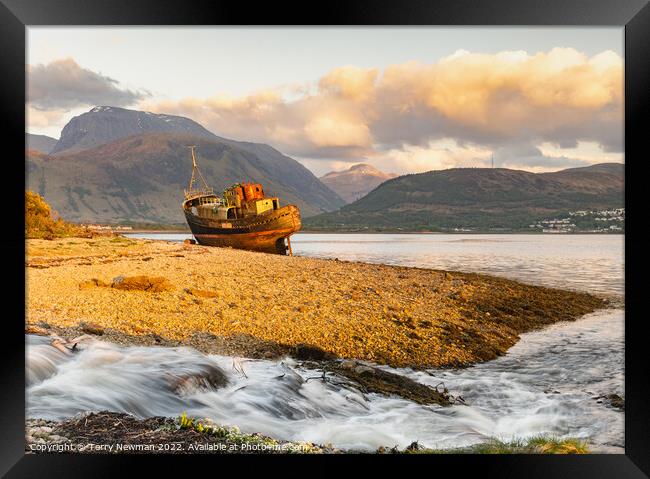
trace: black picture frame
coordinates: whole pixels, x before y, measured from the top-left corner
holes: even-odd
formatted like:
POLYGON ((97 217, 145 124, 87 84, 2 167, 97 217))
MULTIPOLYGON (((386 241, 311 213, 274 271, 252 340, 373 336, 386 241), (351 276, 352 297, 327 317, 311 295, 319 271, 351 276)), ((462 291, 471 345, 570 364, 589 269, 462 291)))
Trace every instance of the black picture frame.
POLYGON ((270 469, 258 469, 257 473, 284 473, 311 474, 316 460, 336 468, 345 467, 353 460, 384 468, 394 465, 399 471, 416 464, 435 474, 463 474, 462 470, 471 465, 481 467, 481 477, 620 477, 640 478, 650 476, 650 417, 649 413, 650 373, 642 298, 644 294, 643 270, 647 256, 645 245, 639 240, 644 220, 644 184, 647 180, 642 173, 648 126, 650 79, 650 7, 647 0, 362 0, 346 2, 261 4, 248 2, 157 0, 0 0, 0 93, 5 141, 2 221, 6 228, 0 239, 6 265, 4 299, 0 399, 0 472, 10 477, 83 476, 113 476, 126 473, 132 462, 142 462, 146 467, 171 472, 170 456, 127 456, 46 454, 24 455, 25 374, 24 355, 25 272, 24 211, 24 167, 17 159, 24 155, 26 26, 37 25, 387 25, 514 25, 619 26, 625 28, 625 191, 626 215, 625 255, 626 309, 625 329, 626 345, 625 381, 626 401, 625 426, 625 455, 549 456, 384 456, 272 457, 254 456, 220 457, 217 464, 214 456, 175 456, 172 460, 185 462, 186 474, 210 473, 236 461, 250 472, 250 461, 268 461, 270 469))

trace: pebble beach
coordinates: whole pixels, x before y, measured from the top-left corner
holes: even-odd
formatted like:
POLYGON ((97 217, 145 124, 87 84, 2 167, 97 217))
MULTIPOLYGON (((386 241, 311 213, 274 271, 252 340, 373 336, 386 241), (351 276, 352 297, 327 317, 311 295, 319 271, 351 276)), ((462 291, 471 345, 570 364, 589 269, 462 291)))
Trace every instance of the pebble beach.
POLYGON ((121 344, 188 345, 208 353, 268 358, 303 352, 337 358, 359 359, 399 367, 458 367, 492 359, 503 354, 518 340, 519 334, 559 321, 572 320, 607 305, 607 299, 583 293, 540 287, 485 275, 268 254, 115 236, 27 241, 27 331, 71 337, 90 333, 121 344))

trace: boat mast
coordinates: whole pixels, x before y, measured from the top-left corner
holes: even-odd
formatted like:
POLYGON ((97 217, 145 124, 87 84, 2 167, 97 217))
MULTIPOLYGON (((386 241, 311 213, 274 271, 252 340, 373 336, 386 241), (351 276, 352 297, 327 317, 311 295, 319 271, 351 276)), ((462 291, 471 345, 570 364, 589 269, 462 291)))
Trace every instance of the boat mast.
POLYGON ((193 196, 199 194, 211 194, 213 189, 209 187, 205 179, 199 169, 196 161, 195 152, 196 145, 192 145, 187 147, 191 149, 192 163, 192 173, 188 188, 186 191, 186 196, 193 196), (197 180, 199 178, 202 184, 202 188, 194 189, 194 184, 197 180))

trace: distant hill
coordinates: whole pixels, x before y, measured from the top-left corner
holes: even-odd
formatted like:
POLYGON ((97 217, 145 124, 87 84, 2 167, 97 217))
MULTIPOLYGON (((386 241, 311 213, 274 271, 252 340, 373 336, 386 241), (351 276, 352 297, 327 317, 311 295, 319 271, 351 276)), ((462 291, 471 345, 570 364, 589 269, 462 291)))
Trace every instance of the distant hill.
POLYGON ((27 150, 32 150, 47 154, 51 152, 54 148, 58 141, 57 139, 48 136, 35 134, 25 133, 25 142, 27 150))
POLYGON ((174 133, 149 133, 129 137, 77 152, 54 155, 27 155, 26 162, 28 188, 44 196, 51 205, 68 220, 90 222, 122 222, 127 221, 163 223, 185 223, 180 204, 191 173, 190 152, 186 145, 195 145, 199 166, 209 184, 219 191, 232 184, 243 180, 262 182, 267 193, 279 196, 284 204, 292 203, 298 205, 304 217, 335 209, 344 202, 325 186, 305 167, 268 146, 174 133))
POLYGON ((319 178, 323 183, 347 202, 350 203, 359 199, 388 179, 396 177, 396 174, 382 172, 374 167, 366 164, 357 164, 346 170, 330 172, 319 178))
POLYGON ((385 182, 364 197, 334 212, 319 215, 306 221, 304 227, 314 229, 379 230, 398 229, 444 231, 456 228, 479 230, 527 230, 531 222, 578 210, 619 208, 624 206, 624 165, 610 163, 540 174, 508 169, 453 169, 401 176, 385 182))

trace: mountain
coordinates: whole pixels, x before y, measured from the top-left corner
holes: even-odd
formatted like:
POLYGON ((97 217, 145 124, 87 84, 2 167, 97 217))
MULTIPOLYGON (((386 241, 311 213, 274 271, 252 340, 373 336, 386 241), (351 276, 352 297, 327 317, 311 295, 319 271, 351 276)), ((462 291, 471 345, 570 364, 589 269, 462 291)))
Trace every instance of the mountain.
POLYGON ((391 173, 384 173, 372 166, 365 164, 357 164, 346 170, 330 172, 319 178, 323 183, 347 202, 350 203, 359 199, 388 179, 398 176, 391 173))
POLYGON ((180 203, 191 174, 190 152, 186 145, 196 145, 197 160, 207 182, 218 191, 243 180, 263 183, 267 194, 279 196, 283 204, 293 203, 299 206, 304 217, 335 209, 343 204, 342 200, 325 186, 308 170, 299 163, 268 146, 176 133, 149 133, 134 135, 81 151, 55 155, 28 155, 26 162, 28 188, 44 196, 56 211, 68 220, 80 222, 124 222, 185 223, 180 203))
POLYGON ((315 229, 400 229, 443 231, 458 228, 477 230, 527 230, 532 222, 567 214, 571 211, 619 208, 624 207, 624 165, 609 163, 548 173, 536 173, 506 169, 453 169, 401 176, 387 181, 362 198, 334 212, 319 215, 306 221, 304 227, 315 229))
POLYGON ((97 106, 87 112, 73 118, 66 124, 61 133, 61 137, 51 151, 52 154, 68 153, 90 148, 116 140, 137 134, 155 132, 183 133, 205 138, 217 138, 215 135, 193 120, 184 117, 146 112, 108 106, 97 106))
POLYGON ((27 150, 32 150, 47 154, 51 152, 55 146, 57 144, 58 140, 49 136, 25 133, 25 144, 27 150))
POLYGON ((209 182, 217 191, 237 182, 254 181, 262 183, 269 194, 277 194, 284 203, 293 203, 299 206, 304 217, 334 210, 344 204, 343 200, 319 181, 311 172, 295 160, 264 144, 237 141, 218 137, 193 120, 183 117, 101 106, 75 117, 63 128, 61 137, 48 156, 33 150, 27 150, 26 161, 28 187, 45 197, 52 207, 68 220, 90 222, 128 222, 185 223, 180 203, 191 172, 188 145, 196 145, 199 164, 209 182))

